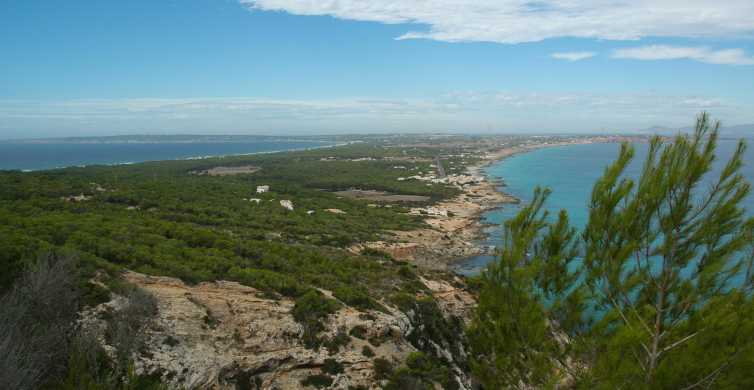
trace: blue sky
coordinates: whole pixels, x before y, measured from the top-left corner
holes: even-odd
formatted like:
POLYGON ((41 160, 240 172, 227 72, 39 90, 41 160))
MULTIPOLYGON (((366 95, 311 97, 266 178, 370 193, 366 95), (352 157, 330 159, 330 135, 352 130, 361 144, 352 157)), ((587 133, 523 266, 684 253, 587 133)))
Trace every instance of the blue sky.
POLYGON ((348 0, 162 0, 100 1, 6 0, 0 18, 0 138, 155 133, 297 134, 387 132, 568 132, 627 131, 656 125, 683 126, 692 121, 695 113, 705 109, 728 124, 754 123, 754 1, 727 0, 722 4, 701 0, 667 0, 620 2, 616 0, 552 1, 484 0, 370 1, 348 0))

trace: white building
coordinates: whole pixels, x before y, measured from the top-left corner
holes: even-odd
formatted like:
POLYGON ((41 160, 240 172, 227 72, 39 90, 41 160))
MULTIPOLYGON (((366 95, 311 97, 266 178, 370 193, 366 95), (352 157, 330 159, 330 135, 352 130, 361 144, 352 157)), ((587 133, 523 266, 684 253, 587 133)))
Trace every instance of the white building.
POLYGON ((286 209, 292 211, 294 210, 294 206, 291 200, 281 200, 280 203, 281 206, 286 209))
POLYGON ((256 189, 256 193, 263 193, 268 192, 270 188, 269 185, 264 185, 260 186, 257 186, 256 189))

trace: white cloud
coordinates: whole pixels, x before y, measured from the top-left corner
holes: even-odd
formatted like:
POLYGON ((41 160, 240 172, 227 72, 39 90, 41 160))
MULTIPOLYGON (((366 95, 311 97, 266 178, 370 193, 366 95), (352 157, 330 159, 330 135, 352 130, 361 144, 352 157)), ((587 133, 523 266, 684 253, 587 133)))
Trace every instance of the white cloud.
POLYGON ((715 117, 732 124, 754 122, 754 106, 750 103, 738 103, 715 96, 673 96, 650 93, 638 94, 615 94, 491 91, 459 91, 432 98, 416 99, 399 99, 359 98, 328 100, 292 100, 249 98, 143 99, 112 99, 60 101, 0 100, 0 139, 24 137, 150 133, 249 134, 302 134, 392 132, 430 132, 447 131, 462 132, 497 131, 542 133, 553 132, 587 132, 604 129, 615 131, 624 131, 649 127, 654 125, 687 126, 699 111, 710 110, 715 117))
POLYGON ((557 59, 569 61, 573 62, 582 60, 594 57, 597 54, 593 52, 560 52, 556 53, 552 53, 550 57, 557 59))
POLYGON ((391 24, 404 23, 425 25, 417 31, 408 31, 397 39, 421 38, 452 42, 465 41, 479 41, 507 43, 535 42, 550 38, 567 37, 591 38, 613 40, 634 40, 644 37, 737 37, 754 35, 754 0, 726 0, 720 1, 700 0, 571 0, 412 0, 238 0, 253 10, 280 11, 298 15, 321 15, 350 20, 367 21, 391 24))
POLYGON ((705 47, 685 47, 662 45, 651 45, 639 47, 629 48, 615 50, 612 58, 644 60, 665 60, 688 59, 706 63, 715 64, 748 65, 754 65, 754 56, 749 56, 741 49, 731 49, 715 50, 705 47))

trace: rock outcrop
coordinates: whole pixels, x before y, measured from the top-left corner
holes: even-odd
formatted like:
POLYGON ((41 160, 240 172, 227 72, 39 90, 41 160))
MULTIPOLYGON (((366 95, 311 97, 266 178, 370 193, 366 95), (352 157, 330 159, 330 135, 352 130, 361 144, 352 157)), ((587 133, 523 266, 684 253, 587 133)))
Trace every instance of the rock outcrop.
MULTIPOLYGON (((346 389, 350 387, 379 388, 381 381, 375 377, 374 359, 384 359, 398 366, 410 354, 418 349, 410 340, 417 331, 413 313, 404 313, 389 306, 386 311, 361 311, 345 306, 327 318, 321 337, 326 340, 336 340, 316 350, 306 348, 302 342, 303 328, 291 315, 295 303, 289 298, 272 299, 258 290, 234 282, 220 281, 190 286, 175 278, 149 276, 128 271, 124 277, 130 283, 143 289, 156 298, 158 311, 147 327, 145 346, 133 357, 137 373, 158 375, 176 388, 199 389, 296 389, 304 387, 301 382, 312 376, 324 375, 333 381, 329 388, 346 389), (326 361, 337 366, 339 372, 327 372, 326 361)), ((430 290, 447 293, 453 288, 442 282, 428 282, 430 290)), ((95 310, 117 310, 118 296, 95 310)), ((460 374, 458 380, 463 389, 468 383, 461 370, 453 369, 460 374)), ((442 350, 439 340, 435 345, 440 355, 453 356, 450 352, 442 350)))

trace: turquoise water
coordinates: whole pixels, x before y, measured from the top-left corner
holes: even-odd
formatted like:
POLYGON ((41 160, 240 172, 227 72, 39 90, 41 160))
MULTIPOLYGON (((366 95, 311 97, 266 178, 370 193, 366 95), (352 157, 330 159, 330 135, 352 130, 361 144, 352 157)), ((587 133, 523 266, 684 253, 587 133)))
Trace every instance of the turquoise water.
MULTIPOLYGON (((538 185, 552 189, 552 193, 546 206, 552 213, 565 208, 568 212, 573 224, 580 229, 585 226, 588 216, 587 207, 593 184, 601 175, 606 166, 616 158, 620 147, 619 144, 586 144, 541 149, 511 157, 488 167, 486 172, 490 178, 502 180, 504 184, 501 190, 515 196, 525 202, 531 198, 534 188, 538 185)), ((483 216, 482 221, 492 225, 485 230, 489 236, 482 244, 491 246, 499 246, 502 240, 502 222, 515 215, 520 209, 520 205, 506 205, 502 208, 490 211, 483 216)), ((461 263, 458 267, 458 271, 465 274, 476 274, 488 263, 493 260, 495 256, 479 256, 461 263)), ((714 173, 718 173, 736 147, 736 140, 720 140, 718 150, 718 159, 715 164, 714 173)), ((749 182, 754 184, 754 140, 748 140, 749 148, 744 156, 745 165, 742 172, 749 182)), ((635 144, 636 154, 633 162, 628 169, 627 174, 634 177, 638 175, 647 151, 647 144, 635 144)), ((750 194, 745 203, 746 212, 754 216, 754 195, 750 194)))
POLYGON ((307 141, 276 141, 261 140, 250 142, 198 142, 174 143, 170 142, 148 143, 42 143, 0 142, 0 169, 36 170, 86 165, 136 163, 136 162, 170 160, 214 156, 234 155, 300 149, 327 146, 327 143, 307 141))

